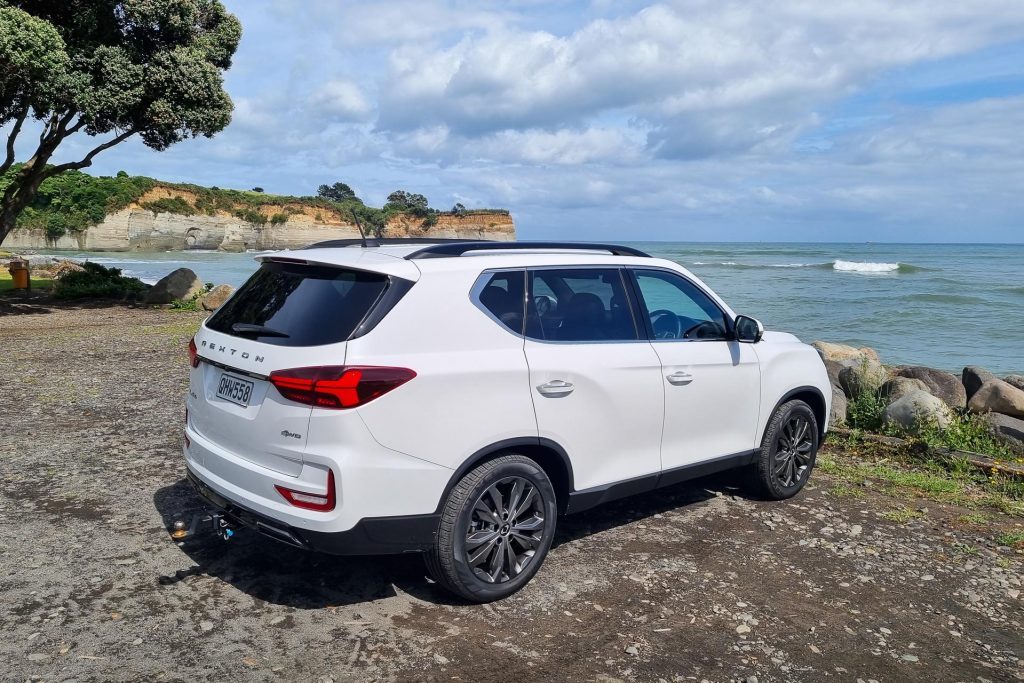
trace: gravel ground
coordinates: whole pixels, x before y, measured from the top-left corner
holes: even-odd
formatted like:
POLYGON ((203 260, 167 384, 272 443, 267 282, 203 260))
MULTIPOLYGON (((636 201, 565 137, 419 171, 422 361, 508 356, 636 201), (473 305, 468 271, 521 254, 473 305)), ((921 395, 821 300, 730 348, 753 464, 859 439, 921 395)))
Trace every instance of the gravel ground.
POLYGON ((782 504, 752 500, 725 475, 614 503, 561 522, 556 544, 537 579, 510 600, 484 606, 459 605, 431 586, 417 557, 337 558, 298 551, 243 531, 228 544, 208 535, 176 545, 166 533, 170 522, 202 509, 184 480, 180 445, 187 342, 199 314, 120 307, 72 308, 43 302, 16 307, 0 302, 0 375, 3 379, 0 460, 0 680, 384 680, 891 681, 1024 681, 1024 592, 1021 554, 989 540, 1001 529, 1019 528, 1020 519, 921 500, 897 500, 868 487, 860 497, 841 496, 835 482, 819 470, 803 494, 782 504), (905 504, 915 513, 896 519, 890 510, 905 504))

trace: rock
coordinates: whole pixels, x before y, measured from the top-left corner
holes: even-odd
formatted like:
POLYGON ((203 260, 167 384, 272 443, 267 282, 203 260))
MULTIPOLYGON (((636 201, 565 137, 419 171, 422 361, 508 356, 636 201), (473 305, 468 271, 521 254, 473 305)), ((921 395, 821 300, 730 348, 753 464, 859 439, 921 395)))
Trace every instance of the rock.
POLYGON ((840 361, 848 360, 859 361, 866 359, 881 363, 880 359, 876 351, 868 347, 855 348, 851 346, 820 341, 816 341, 811 344, 818 352, 823 360, 840 361))
POLYGON ((200 304, 203 309, 209 311, 215 311, 234 293, 235 289, 231 286, 227 284, 222 284, 215 287, 200 298, 200 304))
POLYGON ((839 373, 839 383, 848 398, 853 399, 865 392, 874 392, 886 380, 887 372, 880 362, 865 358, 855 364, 843 368, 839 373))
POLYGON ((985 382, 998 378, 980 366, 967 366, 962 371, 962 383, 965 388, 968 401, 985 382))
POLYGON ((1004 377, 1004 381, 1018 389, 1024 390, 1024 375, 1015 374, 1004 377))
POLYGON ((991 427, 993 431, 1005 439, 1016 443, 1020 445, 1024 445, 1024 420, 1005 415, 998 413, 989 413, 985 418, 991 427))
POLYGON ((928 386, 922 381, 918 379, 905 377, 895 377, 883 383, 879 389, 879 395, 886 400, 887 405, 893 403, 909 393, 916 391, 922 391, 930 394, 928 386))
POLYGON ((845 424, 847 418, 848 400, 842 388, 834 384, 832 386, 832 399, 830 416, 829 421, 830 426, 839 426, 845 424))
POLYGON ((981 413, 992 412, 1007 415, 1018 418, 1024 418, 1024 390, 1019 389, 1004 381, 996 379, 985 383, 972 397, 968 407, 972 412, 981 413))
POLYGON ((635 645, 631 645, 624 648, 625 653, 635 656, 639 654, 639 650, 635 645))
POLYGON ((443 666, 448 664, 449 660, 445 657, 439 653, 433 653, 433 658, 436 663, 443 666))
POLYGON ((926 384, 931 394, 943 400, 950 408, 962 408, 966 406, 967 402, 966 390, 960 378, 950 373, 922 366, 900 366, 894 370, 894 375, 918 379, 926 384))
POLYGON ((187 300, 202 291, 203 285, 195 273, 187 268, 178 268, 157 282, 147 294, 145 301, 152 304, 168 304, 176 300, 187 300))
POLYGON ((208 632, 214 629, 214 624, 212 621, 204 620, 199 623, 202 632, 208 632))
POLYGON ((929 393, 918 390, 905 395, 887 407, 884 414, 884 424, 889 425, 895 425, 908 432, 916 432, 921 425, 928 424, 934 424, 941 428, 948 427, 951 417, 951 411, 945 402, 929 393))

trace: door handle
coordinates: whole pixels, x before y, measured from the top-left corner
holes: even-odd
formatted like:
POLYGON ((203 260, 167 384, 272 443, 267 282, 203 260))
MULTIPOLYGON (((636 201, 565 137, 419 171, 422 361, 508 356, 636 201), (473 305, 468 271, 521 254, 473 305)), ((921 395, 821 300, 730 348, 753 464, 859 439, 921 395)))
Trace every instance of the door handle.
POLYGON ((693 380, 693 375, 685 371, 678 371, 665 376, 669 383, 677 386, 690 384, 693 380))
POLYGON ((574 389, 574 384, 561 380, 552 380, 537 387, 538 392, 542 395, 548 397, 561 397, 566 396, 572 393, 574 389))

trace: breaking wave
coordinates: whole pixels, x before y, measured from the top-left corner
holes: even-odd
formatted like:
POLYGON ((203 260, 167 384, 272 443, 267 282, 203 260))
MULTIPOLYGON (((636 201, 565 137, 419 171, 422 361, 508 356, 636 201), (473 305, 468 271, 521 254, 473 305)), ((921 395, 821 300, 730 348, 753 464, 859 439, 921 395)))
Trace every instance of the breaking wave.
POLYGON ((840 272, 863 273, 912 273, 919 272, 926 269, 914 265, 901 263, 861 262, 838 259, 834 261, 819 263, 790 263, 768 264, 748 264, 731 261, 712 263, 701 261, 691 262, 696 266, 702 266, 707 265, 729 267, 742 269, 783 268, 811 268, 826 269, 840 272))

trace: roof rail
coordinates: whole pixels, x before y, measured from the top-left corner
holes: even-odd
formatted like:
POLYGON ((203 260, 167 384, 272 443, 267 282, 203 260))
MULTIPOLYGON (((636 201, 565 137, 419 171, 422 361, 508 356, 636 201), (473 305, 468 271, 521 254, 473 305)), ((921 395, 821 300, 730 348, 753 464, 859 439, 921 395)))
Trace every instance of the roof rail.
POLYGON ((603 251, 618 256, 650 257, 650 255, 634 248, 618 245, 594 243, 546 241, 469 241, 452 240, 448 242, 435 244, 420 249, 406 256, 407 260, 460 256, 469 252, 478 251, 546 250, 603 251))
POLYGON ((303 247, 301 249, 359 247, 376 247, 390 245, 411 245, 422 244, 426 245, 460 243, 480 243, 482 240, 474 239, 440 238, 411 237, 409 238, 368 238, 364 241, 360 238, 338 239, 318 242, 303 247))

